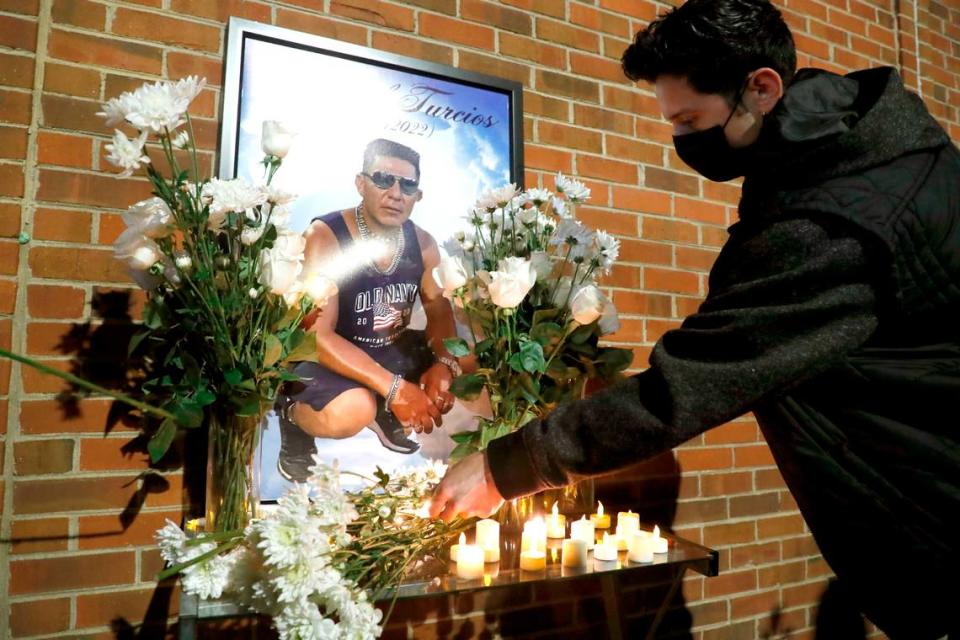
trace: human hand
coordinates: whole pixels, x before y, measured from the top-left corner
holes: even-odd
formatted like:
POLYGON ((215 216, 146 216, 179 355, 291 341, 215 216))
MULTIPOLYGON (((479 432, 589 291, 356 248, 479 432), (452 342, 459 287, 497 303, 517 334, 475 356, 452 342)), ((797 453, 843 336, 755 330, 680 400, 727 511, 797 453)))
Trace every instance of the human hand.
POLYGON ((471 455, 448 469, 444 477, 436 489, 430 504, 430 516, 449 522, 458 516, 469 517, 475 516, 486 517, 494 512, 503 504, 504 500, 495 485, 484 453, 480 452, 471 455))
MULTIPOLYGON (((442 415, 452 410, 455 398, 449 390, 453 377, 449 368, 441 363, 435 363, 421 375, 420 382, 428 398, 437 408, 442 415)), ((438 422, 438 426, 443 423, 438 422)))
POLYGON ((404 427, 411 428, 418 433, 432 433, 434 422, 438 425, 442 423, 439 410, 418 385, 402 380, 393 401, 388 408, 396 417, 404 427))

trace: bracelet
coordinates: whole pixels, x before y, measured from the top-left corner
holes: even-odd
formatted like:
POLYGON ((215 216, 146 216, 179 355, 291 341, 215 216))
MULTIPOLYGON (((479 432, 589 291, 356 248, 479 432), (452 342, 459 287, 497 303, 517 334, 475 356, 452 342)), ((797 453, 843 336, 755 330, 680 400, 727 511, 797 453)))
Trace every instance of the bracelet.
POLYGON ((395 374, 394 376, 389 390, 385 397, 385 407, 388 411, 393 402, 399 389, 401 382, 403 379, 400 374, 395 374))
POLYGON ((453 358, 445 356, 438 356, 436 359, 438 363, 445 365, 450 371, 454 377, 462 376, 462 368, 458 362, 453 358))

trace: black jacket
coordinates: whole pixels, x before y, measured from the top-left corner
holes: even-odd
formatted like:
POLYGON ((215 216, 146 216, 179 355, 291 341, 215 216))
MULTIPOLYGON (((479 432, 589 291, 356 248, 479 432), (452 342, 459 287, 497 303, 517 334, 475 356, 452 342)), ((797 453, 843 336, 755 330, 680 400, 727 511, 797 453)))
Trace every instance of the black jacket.
POLYGON ((892 636, 916 639, 941 637, 953 624, 954 590, 940 587, 960 572, 960 433, 955 405, 960 404, 960 154, 917 97, 907 92, 893 69, 873 69, 844 76, 803 69, 766 123, 756 147, 755 167, 744 183, 739 219, 710 274, 709 293, 700 310, 655 345, 648 370, 586 399, 563 405, 545 419, 490 444, 487 457, 498 489, 508 498, 626 466, 670 448, 749 411, 754 412, 779 467, 827 561, 872 620, 892 636))

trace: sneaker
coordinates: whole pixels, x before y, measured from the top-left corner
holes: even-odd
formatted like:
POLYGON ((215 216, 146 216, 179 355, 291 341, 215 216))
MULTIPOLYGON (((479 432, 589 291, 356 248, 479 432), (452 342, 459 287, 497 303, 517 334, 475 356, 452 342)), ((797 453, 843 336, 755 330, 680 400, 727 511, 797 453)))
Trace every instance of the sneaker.
POLYGON ((310 469, 315 463, 313 457, 317 451, 314 438, 302 430, 293 420, 290 414, 294 403, 288 396, 279 396, 275 407, 279 420, 281 444, 277 465, 278 471, 283 478, 290 482, 303 483, 311 476, 310 469))
POLYGON ((396 417, 382 406, 382 402, 379 402, 375 421, 366 426, 378 436, 381 443, 386 449, 403 454, 412 454, 419 450, 420 444, 406 436, 403 426, 396 417))

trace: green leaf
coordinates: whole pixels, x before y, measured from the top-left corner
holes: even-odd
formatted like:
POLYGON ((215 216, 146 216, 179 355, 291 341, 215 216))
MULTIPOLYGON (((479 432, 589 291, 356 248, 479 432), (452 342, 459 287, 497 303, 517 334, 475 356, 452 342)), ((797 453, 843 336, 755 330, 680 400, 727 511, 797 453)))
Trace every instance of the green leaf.
POLYGON ((545 371, 546 362, 542 346, 537 341, 527 341, 521 344, 520 351, 513 354, 509 360, 510 366, 516 371, 534 373, 545 371))
POLYGON ((443 341, 444 346, 450 354, 456 357, 463 357, 469 355, 470 351, 469 346, 466 341, 458 337, 453 338, 445 338, 443 341))
POLYGON ((449 457, 449 460, 451 464, 459 461, 473 453, 479 450, 475 445, 468 443, 460 443, 454 448, 449 457))
POLYGON ((581 326, 574 331, 572 333, 569 338, 569 342, 578 345, 585 343, 594 333, 596 328, 596 323, 592 323, 590 324, 581 326))
POLYGON ((318 357, 315 335, 313 332, 306 332, 299 342, 288 354, 283 362, 294 362, 305 361, 316 362, 318 357))
POLYGON ((477 398, 483 390, 483 378, 475 374, 467 374, 456 377, 451 384, 450 391, 459 398, 467 400, 472 400, 477 398))
POLYGON ((132 355, 136 350, 138 346, 142 343, 144 339, 151 335, 151 331, 143 330, 133 335, 130 340, 128 344, 128 348, 127 353, 128 356, 132 355))
POLYGON ((197 390, 197 391, 193 398, 197 405, 204 407, 209 405, 216 401, 217 398, 215 394, 206 388, 202 388, 197 390))
POLYGON ((450 435, 451 439, 458 443, 468 443, 472 442, 477 439, 479 435, 479 431, 464 431, 466 432, 452 433, 450 435))
POLYGON ((474 348, 474 352, 478 355, 486 353, 494 344, 494 339, 488 338, 477 343, 474 348))
POLYGON ((539 324, 534 325, 530 332, 530 338, 535 340, 543 346, 547 346, 549 344, 558 342, 563 337, 564 329, 558 324, 551 322, 544 322, 539 324))
POLYGON ((259 415, 262 407, 261 399, 257 396, 251 396, 246 398, 235 398, 234 403, 237 408, 236 411, 236 415, 246 417, 259 415))
POLYGON ((299 381, 301 380, 300 376, 293 372, 288 370, 282 370, 279 375, 279 378, 284 381, 299 381))
POLYGON ((177 428, 177 424, 171 418, 165 418, 157 432, 153 435, 148 443, 148 450, 152 462, 158 462, 167 452, 176 434, 177 428))
POLYGON ((229 384, 234 386, 239 384, 243 379, 243 374, 238 368, 234 368, 229 370, 224 373, 224 380, 229 384))
POLYGON ((554 320, 558 317, 560 310, 556 308, 549 308, 533 312, 532 325, 535 326, 544 323, 550 322, 554 320))
POLYGON ((282 354, 282 345, 279 339, 274 334, 268 334, 266 338, 264 361, 264 367, 272 367, 280 358, 282 354))
POLYGON ((200 426, 203 422, 204 413, 201 407, 195 400, 189 399, 176 399, 165 407, 165 408, 176 416, 179 424, 186 428, 195 428, 200 426))
POLYGON ((626 369, 632 364, 634 355, 632 350, 628 349, 616 348, 611 347, 602 349, 596 361, 598 365, 598 369, 602 377, 609 378, 617 373, 626 369))

